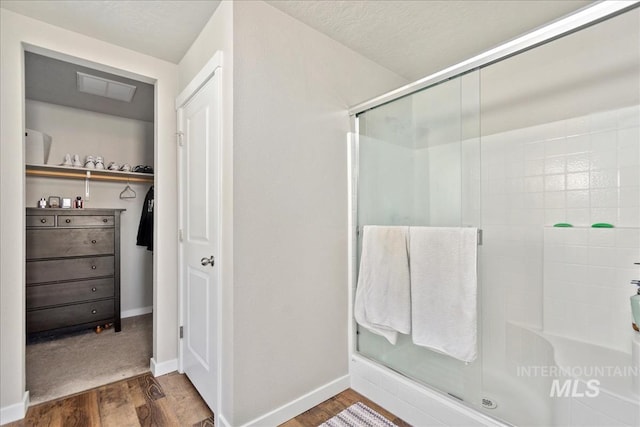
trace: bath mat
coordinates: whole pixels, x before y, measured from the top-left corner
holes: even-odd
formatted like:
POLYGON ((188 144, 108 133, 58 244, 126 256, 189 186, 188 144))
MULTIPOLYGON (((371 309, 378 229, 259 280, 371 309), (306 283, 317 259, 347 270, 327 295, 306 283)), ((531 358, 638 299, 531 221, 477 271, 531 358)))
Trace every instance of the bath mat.
POLYGON ((357 402, 319 426, 320 427, 397 427, 397 426, 372 409, 360 402, 357 402))

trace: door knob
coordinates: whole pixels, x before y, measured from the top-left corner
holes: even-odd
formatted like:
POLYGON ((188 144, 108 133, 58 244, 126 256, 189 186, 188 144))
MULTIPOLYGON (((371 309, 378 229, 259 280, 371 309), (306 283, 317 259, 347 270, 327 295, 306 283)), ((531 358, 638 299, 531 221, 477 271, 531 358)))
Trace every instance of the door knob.
POLYGON ((215 263, 215 260, 213 255, 209 258, 205 257, 201 259, 201 265, 204 266, 211 265, 211 267, 213 267, 215 263))

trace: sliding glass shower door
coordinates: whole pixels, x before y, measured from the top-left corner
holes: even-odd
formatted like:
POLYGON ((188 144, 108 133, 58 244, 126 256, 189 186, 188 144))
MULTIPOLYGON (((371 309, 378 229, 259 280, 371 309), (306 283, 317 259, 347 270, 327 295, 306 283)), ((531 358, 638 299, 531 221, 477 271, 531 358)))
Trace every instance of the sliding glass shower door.
MULTIPOLYGON (((472 72, 362 113, 358 117, 358 182, 356 194, 357 202, 358 255, 361 249, 363 225, 449 226, 454 227, 472 226, 480 228, 479 72, 472 72)), ((384 338, 358 326, 357 349, 360 354, 433 388, 468 402, 479 402, 481 374, 481 357, 469 364, 413 344, 410 336, 401 334, 395 346, 384 338)))

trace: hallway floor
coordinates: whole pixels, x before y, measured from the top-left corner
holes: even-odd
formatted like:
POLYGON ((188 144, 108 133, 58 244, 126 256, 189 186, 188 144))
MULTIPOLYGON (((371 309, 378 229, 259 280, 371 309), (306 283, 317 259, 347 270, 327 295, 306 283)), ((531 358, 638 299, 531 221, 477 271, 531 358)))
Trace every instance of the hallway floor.
MULTIPOLYGON (((155 378, 149 373, 116 382, 64 398, 31 406, 25 419, 7 425, 6 427, 75 426, 90 427, 153 426, 163 427, 184 426, 214 426, 214 416, 185 375, 176 372, 155 378)), ((284 423, 279 427, 316 427, 356 402, 362 402, 400 427, 410 427, 408 424, 353 390, 348 389, 313 408, 284 423)))

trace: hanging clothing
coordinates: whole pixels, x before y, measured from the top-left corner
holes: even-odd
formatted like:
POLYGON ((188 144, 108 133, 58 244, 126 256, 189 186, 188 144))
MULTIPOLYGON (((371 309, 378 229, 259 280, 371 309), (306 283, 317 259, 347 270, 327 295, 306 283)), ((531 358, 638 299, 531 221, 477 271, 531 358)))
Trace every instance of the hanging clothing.
POLYGON ((149 251, 153 251, 153 247, 154 211, 154 186, 151 186, 146 195, 143 206, 137 235, 137 246, 146 246, 149 251))

